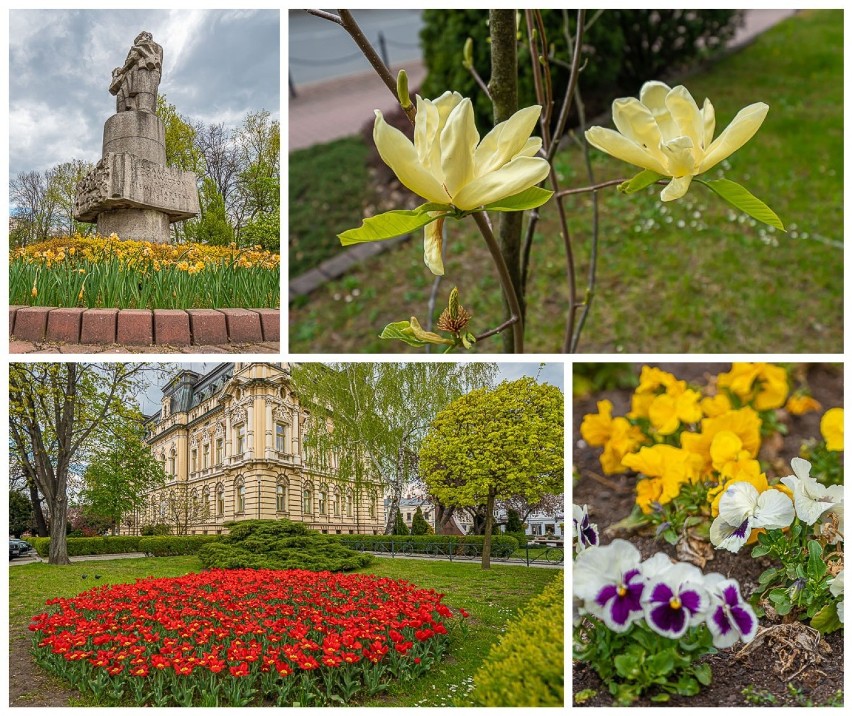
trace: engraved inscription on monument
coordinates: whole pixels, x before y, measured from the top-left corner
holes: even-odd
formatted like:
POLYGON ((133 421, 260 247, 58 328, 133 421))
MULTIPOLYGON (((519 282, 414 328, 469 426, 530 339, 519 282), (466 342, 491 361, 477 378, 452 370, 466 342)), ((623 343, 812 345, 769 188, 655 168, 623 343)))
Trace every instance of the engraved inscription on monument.
POLYGON ((157 97, 162 68, 163 50, 148 32, 142 32, 136 37, 123 66, 113 69, 109 92, 116 96, 116 114, 107 119, 104 127, 103 156, 93 171, 78 184, 75 202, 75 219, 82 221, 97 221, 99 235, 115 233, 122 239, 144 240, 162 242, 169 242, 169 224, 199 215, 199 206, 195 175, 165 166, 164 126, 156 115, 157 97))

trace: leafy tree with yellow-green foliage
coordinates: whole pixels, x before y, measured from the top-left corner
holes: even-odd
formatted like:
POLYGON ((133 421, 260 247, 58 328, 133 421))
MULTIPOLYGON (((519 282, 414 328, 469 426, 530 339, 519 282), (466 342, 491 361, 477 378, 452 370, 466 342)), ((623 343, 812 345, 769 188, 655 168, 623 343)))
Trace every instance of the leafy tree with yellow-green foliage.
POLYGON ((454 401, 434 419, 420 449, 420 473, 431 494, 443 505, 463 507, 485 504, 486 519, 482 561, 483 570, 490 568, 490 552, 496 500, 521 495, 533 502, 545 494, 562 492, 564 481, 563 394, 558 388, 526 377, 494 387, 475 390, 454 401))

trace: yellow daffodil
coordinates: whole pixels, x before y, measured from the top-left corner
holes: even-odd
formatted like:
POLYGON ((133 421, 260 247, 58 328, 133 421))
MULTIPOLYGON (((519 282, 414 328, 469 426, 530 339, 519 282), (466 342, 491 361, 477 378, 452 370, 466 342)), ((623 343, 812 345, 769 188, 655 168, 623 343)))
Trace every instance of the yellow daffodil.
POLYGON ((632 97, 614 100, 612 108, 613 121, 618 131, 596 126, 587 130, 585 136, 591 145, 621 160, 663 176, 673 177, 660 196, 663 201, 672 201, 685 195, 694 176, 704 173, 742 147, 759 129, 768 111, 768 105, 762 102, 751 104, 740 111, 724 131, 714 141, 715 113, 712 103, 706 98, 701 109, 684 86, 672 88, 661 82, 646 82, 641 89, 639 99, 632 97))
MULTIPOLYGON (((413 143, 400 131, 388 124, 377 109, 373 137, 381 158, 394 172, 402 184, 416 194, 435 204, 450 205, 463 211, 469 211, 518 194, 538 184, 547 177, 550 167, 545 159, 533 156, 541 149, 541 139, 530 136, 540 116, 541 107, 536 105, 520 110, 507 120, 497 125, 481 140, 474 121, 474 112, 471 100, 449 90, 433 101, 418 96, 413 143)), ((444 274, 441 253, 441 227, 431 224, 425 227, 425 263, 435 275, 444 274)))
POLYGON ((823 416, 820 422, 820 430, 829 451, 843 451, 844 427, 843 421, 844 413, 843 408, 836 407, 828 410, 823 416))

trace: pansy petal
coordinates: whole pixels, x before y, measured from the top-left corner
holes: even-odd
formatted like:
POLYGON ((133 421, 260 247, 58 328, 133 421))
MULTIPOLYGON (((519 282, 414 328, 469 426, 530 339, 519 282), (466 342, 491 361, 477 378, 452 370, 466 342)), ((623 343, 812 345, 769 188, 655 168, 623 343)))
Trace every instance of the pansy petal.
POLYGON ((630 164, 664 175, 669 175, 667 168, 653 154, 636 143, 615 131, 601 127, 595 126, 585 132, 586 140, 594 147, 630 164))
POLYGON ((793 504, 787 495, 775 489, 769 489, 759 495, 754 515, 753 526, 756 528, 777 529, 788 527, 796 515, 793 504))
POLYGON ((377 149, 383 161, 390 167, 402 184, 416 194, 436 203, 447 203, 449 197, 435 177, 425 168, 420 163, 414 146, 403 133, 390 125, 385 121, 380 111, 376 110, 376 116, 373 135, 377 149))
POLYGON ((441 153, 441 165, 444 177, 444 184, 449 194, 453 197, 474 178, 474 150, 479 141, 479 135, 476 129, 472 104, 469 98, 466 98, 452 110, 440 135, 441 153))
POLYGON ((757 504, 759 495, 758 491, 752 484, 745 482, 737 482, 728 486, 721 498, 719 504, 719 516, 732 525, 739 525, 747 517, 752 515, 757 504))
POLYGON ((519 193, 543 181, 550 173, 550 164, 543 158, 522 156, 512 160, 501 168, 484 176, 475 179, 461 189, 459 193, 453 197, 453 204, 460 209, 467 211, 519 193))
POLYGON ((735 152, 753 137, 763 122, 769 109, 768 105, 762 102, 758 102, 746 107, 739 112, 728 126, 709 146, 698 169, 699 173, 705 172, 735 152))
POLYGON ((728 648, 734 645, 739 639, 739 634, 732 622, 728 617, 725 610, 721 605, 717 605, 712 611, 706 622, 708 628, 713 638, 713 643, 716 648, 728 648))
POLYGON ((736 606, 730 607, 730 615, 739 632, 743 642, 747 643, 754 639, 757 631, 757 619, 755 614, 752 609, 748 604, 744 602, 736 606))
POLYGON ((739 551, 751 534, 751 527, 748 517, 738 525, 731 525, 720 516, 715 519, 711 525, 709 533, 710 541, 716 548, 725 549, 735 553, 739 551))

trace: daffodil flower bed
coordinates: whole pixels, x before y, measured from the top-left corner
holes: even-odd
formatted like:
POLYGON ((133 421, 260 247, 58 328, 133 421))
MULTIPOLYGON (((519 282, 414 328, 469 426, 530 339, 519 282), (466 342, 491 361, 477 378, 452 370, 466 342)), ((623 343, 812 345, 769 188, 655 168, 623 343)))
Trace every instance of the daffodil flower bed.
POLYGON ((255 248, 222 247, 199 244, 166 244, 119 240, 115 235, 108 237, 65 237, 52 239, 15 250, 10 253, 10 304, 55 307, 180 309, 195 308, 277 308, 280 304, 280 256, 255 248))
MULTIPOLYGON (((655 525, 658 535, 673 544, 683 539, 686 533, 707 540, 711 535, 710 524, 720 513, 720 503, 728 487, 735 484, 747 485, 751 502, 762 507, 758 512, 768 521, 769 507, 794 494, 784 482, 770 481, 758 457, 762 444, 780 438, 786 429, 780 412, 797 413, 823 409, 801 388, 791 389, 792 381, 784 367, 762 363, 736 363, 729 372, 719 374, 704 387, 691 386, 667 372, 645 365, 631 400, 631 411, 624 416, 612 416, 613 404, 605 400, 598 403, 598 413, 585 415, 580 432, 587 445, 604 448, 599 461, 604 473, 637 472, 635 509, 622 526, 655 525)), ((821 422, 824 443, 804 445, 799 452, 820 454, 822 461, 833 465, 831 481, 839 479, 842 444, 842 407, 827 410, 821 422)), ((757 528, 775 527, 774 523, 754 524, 757 528)), ((752 543, 758 538, 756 533, 751 536, 752 543)))
POLYGON ((294 570, 213 570, 178 578, 142 579, 135 583, 104 586, 70 598, 48 600, 51 611, 34 617, 30 626, 34 636, 36 662, 102 703, 160 706, 331 705, 348 705, 356 698, 381 692, 390 679, 414 679, 435 666, 446 653, 448 626, 464 625, 465 611, 455 612, 442 603, 443 595, 397 580, 369 575, 294 570))

